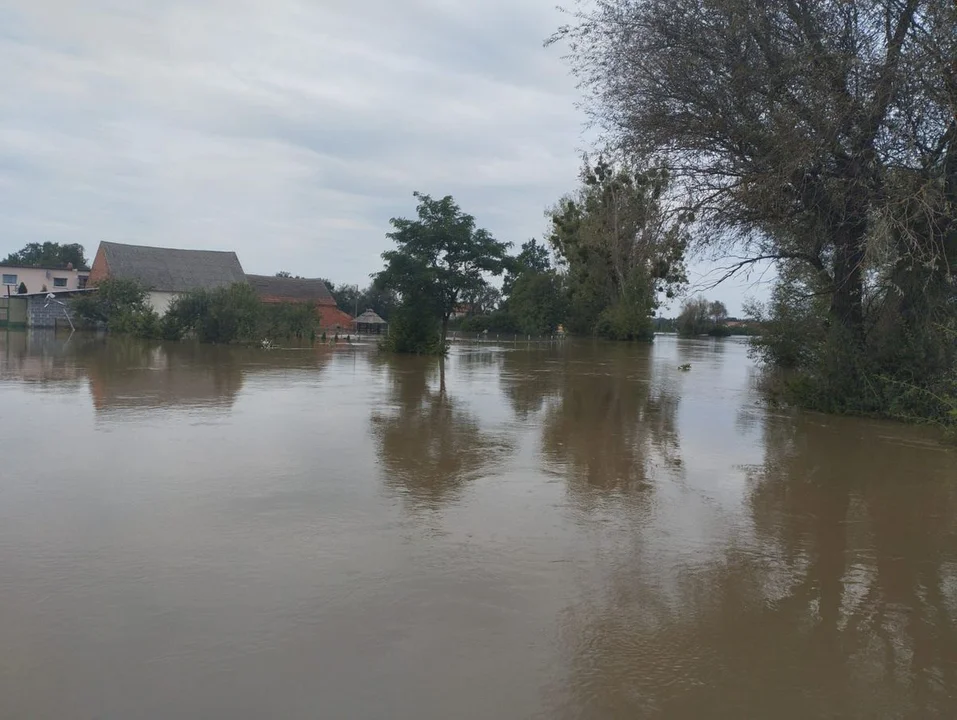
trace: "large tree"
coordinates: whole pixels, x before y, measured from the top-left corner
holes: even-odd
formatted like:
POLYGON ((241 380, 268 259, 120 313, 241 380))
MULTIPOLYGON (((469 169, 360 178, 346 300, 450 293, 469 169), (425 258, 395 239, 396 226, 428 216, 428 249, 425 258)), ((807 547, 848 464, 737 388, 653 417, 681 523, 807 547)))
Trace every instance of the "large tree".
POLYGON ((667 167, 703 223, 715 230, 705 235, 707 244, 721 243, 742 265, 761 259, 802 263, 816 274, 814 291, 828 294, 830 319, 853 344, 862 342, 870 262, 877 250, 887 250, 897 292, 951 280, 957 258, 954 207, 957 185, 957 6, 952 0, 666 0, 601 0, 585 5, 552 40, 568 40, 572 64, 588 93, 588 106, 613 146, 631 156, 651 158, 667 167))
POLYGON ((551 213, 552 229, 550 243, 566 268, 570 299, 569 323, 574 333, 599 333, 613 339, 650 338, 653 332, 651 320, 660 292, 673 295, 676 287, 685 281, 684 255, 686 238, 681 221, 666 214, 662 197, 668 186, 668 175, 657 170, 631 169, 602 159, 593 165, 586 160, 582 175, 583 185, 576 194, 564 198, 551 213))
POLYGON ((69 265, 78 270, 88 270, 89 266, 84 254, 84 249, 82 245, 76 243, 70 244, 61 244, 53 242, 46 242, 42 243, 29 243, 19 251, 9 254, 0 264, 27 267, 65 268, 69 265))
POLYGON ((415 192, 418 202, 416 219, 394 218, 390 221, 394 230, 386 235, 396 243, 396 248, 382 254, 387 266, 375 276, 375 287, 394 291, 399 295, 406 317, 400 317, 398 330, 394 324, 390 336, 405 328, 417 339, 415 343, 397 349, 421 351, 426 349, 421 340, 434 334, 426 325, 435 323, 437 336, 429 348, 444 351, 450 316, 466 299, 479 295, 488 285, 487 276, 501 274, 505 268, 508 244, 495 240, 487 230, 477 227, 474 217, 463 212, 450 195, 436 201, 428 195, 415 192))
POLYGON ((564 322, 566 311, 566 300, 562 276, 553 268, 548 247, 532 238, 521 246, 521 252, 510 261, 510 267, 503 283, 503 293, 507 295, 505 307, 516 327, 523 333, 533 335, 545 335, 555 332, 559 325, 564 322))

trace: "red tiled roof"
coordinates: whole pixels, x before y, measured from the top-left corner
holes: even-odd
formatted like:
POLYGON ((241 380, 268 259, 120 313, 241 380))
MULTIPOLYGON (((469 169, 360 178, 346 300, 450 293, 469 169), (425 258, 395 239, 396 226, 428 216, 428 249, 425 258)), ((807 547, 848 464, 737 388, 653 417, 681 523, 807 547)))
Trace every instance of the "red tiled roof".
POLYGON ((347 330, 351 329, 353 324, 353 317, 334 306, 318 305, 316 309, 319 320, 320 329, 334 329, 338 326, 342 329, 347 330))

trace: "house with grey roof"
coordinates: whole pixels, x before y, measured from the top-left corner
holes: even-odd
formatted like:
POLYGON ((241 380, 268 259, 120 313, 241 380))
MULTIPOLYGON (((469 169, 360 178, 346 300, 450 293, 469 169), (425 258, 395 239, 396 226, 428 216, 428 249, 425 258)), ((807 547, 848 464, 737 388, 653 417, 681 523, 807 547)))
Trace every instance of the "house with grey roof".
POLYGON ((182 293, 200 289, 212 289, 240 282, 246 282, 246 276, 235 252, 227 251, 191 250, 153 247, 107 242, 101 242, 91 268, 89 282, 94 285, 108 278, 116 278, 134 280, 149 290, 149 303, 160 315, 165 314, 173 298, 182 293))
POLYGON ((278 276, 254 275, 247 275, 247 280, 256 292, 264 302, 306 302, 327 305, 336 305, 335 300, 322 279, 278 276))
POLYGON ((319 327, 324 330, 349 330, 353 324, 352 316, 338 308, 335 300, 322 279, 256 275, 247 275, 247 280, 262 302, 267 303, 284 303, 307 304, 314 307, 319 327))

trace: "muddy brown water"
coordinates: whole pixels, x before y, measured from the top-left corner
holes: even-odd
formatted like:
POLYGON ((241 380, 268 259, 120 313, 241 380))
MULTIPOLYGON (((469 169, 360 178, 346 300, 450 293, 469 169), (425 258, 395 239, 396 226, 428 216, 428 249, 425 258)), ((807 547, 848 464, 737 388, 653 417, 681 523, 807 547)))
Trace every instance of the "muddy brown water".
POLYGON ((261 350, 173 345, 10 332, 0 338, 0 718, 410 718, 878 718, 957 716, 957 455, 926 430, 878 422, 767 410, 755 392, 756 373, 742 342, 660 339, 651 347, 569 342, 561 346, 457 345, 447 360, 383 357, 368 348, 261 350))

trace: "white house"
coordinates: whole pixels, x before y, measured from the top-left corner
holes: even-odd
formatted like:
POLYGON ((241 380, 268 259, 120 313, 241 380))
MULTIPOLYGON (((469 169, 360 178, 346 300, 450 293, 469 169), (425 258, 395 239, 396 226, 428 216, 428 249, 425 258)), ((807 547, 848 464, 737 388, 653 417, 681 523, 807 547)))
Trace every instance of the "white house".
POLYGON ((0 295, 12 295, 17 294, 21 286, 25 286, 27 293, 82 289, 86 287, 90 271, 82 271, 71 268, 43 268, 0 265, 0 295))

